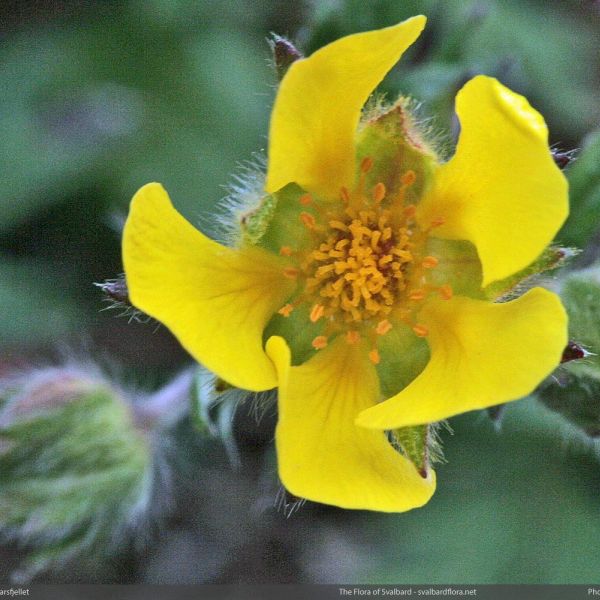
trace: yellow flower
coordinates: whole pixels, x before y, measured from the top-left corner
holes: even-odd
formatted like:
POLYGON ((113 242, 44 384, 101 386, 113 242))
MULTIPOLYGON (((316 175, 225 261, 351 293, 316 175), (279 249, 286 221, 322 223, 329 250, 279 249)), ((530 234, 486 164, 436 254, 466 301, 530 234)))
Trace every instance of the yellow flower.
POLYGON ((420 469, 390 444, 386 431, 425 424, 525 396, 557 365, 566 342, 566 316, 558 297, 538 287, 509 302, 492 302, 486 295, 486 286, 514 275, 537 259, 562 224, 568 212, 566 180, 550 158, 545 121, 525 100, 493 79, 479 75, 462 87, 455 104, 462 129, 454 156, 443 164, 419 137, 402 102, 382 114, 361 118, 361 111, 371 92, 423 30, 426 18, 418 16, 390 28, 347 36, 292 64, 281 84, 272 113, 265 201, 242 218, 240 242, 229 248, 206 237, 178 214, 160 184, 148 184, 135 195, 123 237, 124 262, 131 299, 137 307, 163 322, 198 361, 236 387, 256 391, 279 387, 276 440, 279 474, 285 486, 297 496, 348 508, 401 511, 426 504, 435 489, 435 474, 426 466, 420 469))

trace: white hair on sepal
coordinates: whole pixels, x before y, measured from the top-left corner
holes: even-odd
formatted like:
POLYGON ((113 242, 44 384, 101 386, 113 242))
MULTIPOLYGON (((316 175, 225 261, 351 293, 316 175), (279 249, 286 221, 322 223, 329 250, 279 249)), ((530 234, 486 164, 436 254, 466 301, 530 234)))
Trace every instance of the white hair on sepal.
POLYGON ((241 222, 243 215, 259 207, 266 194, 264 190, 267 164, 267 159, 263 150, 253 154, 251 159, 238 164, 236 173, 232 175, 229 183, 223 186, 227 193, 217 204, 216 210, 211 216, 211 226, 214 230, 216 240, 227 246, 234 247, 239 246, 242 237, 241 222))

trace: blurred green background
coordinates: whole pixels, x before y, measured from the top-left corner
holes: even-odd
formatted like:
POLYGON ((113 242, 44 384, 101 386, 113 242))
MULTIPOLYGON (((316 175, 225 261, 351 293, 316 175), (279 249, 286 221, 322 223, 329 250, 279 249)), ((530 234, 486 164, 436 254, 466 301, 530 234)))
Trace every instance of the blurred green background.
MULTIPOLYGON (((452 113, 453 97, 462 84, 477 72, 492 75, 527 96, 548 120, 552 142, 565 151, 584 147, 600 123, 600 3, 589 0, 345 0, 304 1, 246 0, 5 1, 0 4, 0 213, 0 372, 49 359, 66 347, 107 364, 129 382, 151 388, 190 361, 164 328, 119 318, 103 304, 101 292, 91 284, 120 274, 120 231, 131 195, 147 181, 162 181, 180 210, 205 230, 232 174, 266 144, 269 112, 277 85, 266 40, 271 31, 287 36, 307 53, 342 35, 392 24, 420 12, 430 17, 425 33, 383 84, 387 92, 408 94, 422 102, 422 115, 433 117, 434 130, 457 132, 452 113)), ((201 440, 184 421, 173 435, 169 459, 174 471, 169 509, 143 542, 132 543, 105 564, 82 560, 78 567, 41 574, 39 581, 190 583, 228 582, 583 583, 600 582, 600 446, 593 439, 575 434, 555 415, 530 399, 508 407, 500 427, 481 412, 451 420, 452 433, 442 431, 447 463, 438 466, 439 490, 427 507, 401 516, 348 512, 309 503, 289 518, 276 508, 271 445, 273 414, 258 425, 243 406, 234 422, 242 466, 234 470, 220 442, 201 440)), ((573 166, 574 205, 582 210, 600 188, 597 153, 573 166)), ((582 262, 597 256, 598 220, 579 222, 575 218, 558 240, 585 247, 582 262)), ((23 551, 8 545, 0 551, 0 580, 7 579, 23 551)))

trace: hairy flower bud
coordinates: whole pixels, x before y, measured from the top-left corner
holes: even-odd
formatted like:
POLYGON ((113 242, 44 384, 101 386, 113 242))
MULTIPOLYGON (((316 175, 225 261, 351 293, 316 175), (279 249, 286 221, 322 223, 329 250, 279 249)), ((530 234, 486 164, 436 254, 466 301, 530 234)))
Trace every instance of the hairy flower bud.
POLYGON ((150 504, 153 479, 151 445, 147 436, 134 425, 133 412, 123 393, 95 374, 90 374, 82 368, 58 367, 23 373, 0 383, 0 491, 0 532, 4 537, 23 544, 31 551, 20 577, 26 580, 48 567, 68 564, 72 559, 92 553, 97 560, 115 551, 147 514, 150 504))

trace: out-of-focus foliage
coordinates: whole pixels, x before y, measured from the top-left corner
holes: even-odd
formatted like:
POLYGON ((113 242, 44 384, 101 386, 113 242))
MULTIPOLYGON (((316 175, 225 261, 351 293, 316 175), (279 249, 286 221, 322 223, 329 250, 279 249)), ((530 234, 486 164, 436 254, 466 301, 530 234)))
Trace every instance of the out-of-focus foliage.
POLYGON ((571 216, 563 229, 559 234, 559 239, 565 243, 585 248, 592 240, 593 236, 597 233, 600 220, 600 131, 595 131, 586 138, 582 149, 575 162, 569 167, 568 174, 570 189, 571 216))
MULTIPOLYGON (((287 36, 306 54, 342 35, 391 24, 420 12, 430 18, 423 36, 383 83, 388 95, 407 94, 422 102, 421 117, 433 117, 432 132, 458 132, 452 112, 455 93, 472 74, 487 73, 528 97, 549 123, 552 143, 565 150, 583 148, 567 171, 571 187, 572 214, 557 242, 582 247, 583 257, 596 256, 599 225, 598 141, 600 57, 597 52, 600 10, 592 0, 469 0, 465 2, 434 0, 318 0, 293 3, 283 0, 124 0, 110 2, 26 0, 0 3, 0 124, 3 133, 0 187, 0 335, 6 355, 0 355, 0 374, 9 360, 19 362, 53 344, 91 336, 113 362, 127 365, 125 377, 149 383, 163 381, 184 356, 156 323, 131 324, 103 308, 93 282, 115 277, 120 271, 120 227, 130 198, 138 187, 154 179, 165 184, 178 208, 207 232, 215 225, 211 218, 235 167, 266 146, 268 118, 277 78, 268 64, 270 31, 287 36)), ((494 428, 482 413, 453 420, 454 437, 441 430, 447 464, 438 465, 438 493, 427 507, 401 516, 352 513, 308 504, 289 518, 272 507, 277 490, 272 449, 274 405, 232 401, 211 409, 212 399, 203 417, 221 440, 209 440, 184 419, 169 438, 175 481, 171 519, 146 544, 119 554, 120 573, 97 566, 96 580, 161 583, 318 581, 323 582, 588 582, 597 579, 600 469, 597 443, 563 418, 530 401, 508 406, 494 428)), ((83 412, 73 409, 75 431, 93 440, 95 423, 87 416, 107 413, 107 398, 99 393, 83 412)), ((17 528, 27 521, 37 489, 26 485, 12 508, 17 528)), ((0 550, 0 580, 7 577, 16 549, 0 550)), ((23 481, 14 470, 2 469, 5 494, 23 481)), ((54 570, 43 579, 76 580, 79 572, 54 570)), ((576 303, 587 302, 574 283, 564 287, 576 303)), ((593 323, 571 324, 589 336, 597 331, 593 323)), ((39 472, 45 486, 57 471, 45 466, 39 472)), ((563 370, 584 370, 597 364, 594 358, 563 370)), ((580 337, 597 354, 598 338, 580 337)), ((33 428, 36 449, 43 430, 33 428)), ((115 485, 129 476, 117 470, 115 485)), ((452 135, 441 136, 451 152, 452 135)), ((2 445, 0 461, 9 459, 2 445)))

